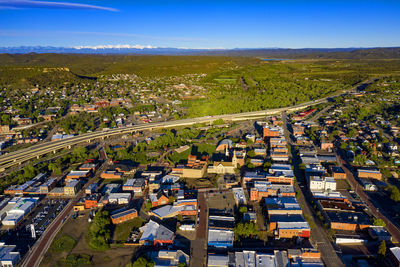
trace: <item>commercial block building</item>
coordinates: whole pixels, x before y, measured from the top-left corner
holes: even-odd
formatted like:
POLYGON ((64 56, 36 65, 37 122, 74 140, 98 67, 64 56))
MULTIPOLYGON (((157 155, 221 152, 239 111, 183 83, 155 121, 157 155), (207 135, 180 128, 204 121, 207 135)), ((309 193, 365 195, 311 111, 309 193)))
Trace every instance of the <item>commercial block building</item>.
POLYGON ((372 224, 371 218, 366 214, 362 212, 335 211, 326 211, 326 218, 329 223, 331 229, 352 231, 365 229, 370 227, 372 224))
POLYGON ((358 169, 358 178, 367 178, 380 180, 382 179, 382 175, 380 171, 377 169, 365 169, 362 168, 358 169))
POLYGON ((80 190, 81 186, 81 182, 78 180, 70 180, 64 187, 64 194, 67 196, 75 196, 78 191, 80 190))
POLYGON ((331 168, 331 173, 333 177, 333 178, 338 179, 345 179, 347 178, 346 174, 342 168, 338 166, 334 166, 332 167, 331 168))
POLYGON ((135 218, 138 216, 138 213, 136 209, 130 209, 126 210, 118 211, 116 212, 111 214, 111 220, 113 224, 117 224, 122 223, 135 218))

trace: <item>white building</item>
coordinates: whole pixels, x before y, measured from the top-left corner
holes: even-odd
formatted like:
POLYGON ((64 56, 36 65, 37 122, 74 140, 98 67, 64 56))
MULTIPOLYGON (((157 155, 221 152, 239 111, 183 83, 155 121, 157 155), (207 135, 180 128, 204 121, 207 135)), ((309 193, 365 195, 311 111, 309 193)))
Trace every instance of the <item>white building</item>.
POLYGON ((244 205, 248 204, 247 203, 246 197, 244 191, 242 187, 238 187, 240 188, 232 188, 233 193, 235 201, 237 206, 244 205))
POLYGON ((328 191, 326 190, 336 191, 336 181, 331 177, 323 177, 325 178, 318 176, 312 176, 310 177, 309 186, 310 190, 315 191, 328 191))
POLYGON ((23 218, 26 214, 27 214, 37 205, 39 198, 31 198, 15 197, 7 204, 11 207, 10 208, 7 212, 5 217, 2 221, 3 226, 4 225, 11 226, 16 226, 23 218))
POLYGON ((0 243, 0 266, 4 266, 11 267, 16 266, 18 262, 20 259, 20 253, 16 251, 16 246, 14 245, 5 245, 5 243, 0 243))
POLYGON ((108 196, 108 203, 112 204, 116 204, 120 205, 123 204, 128 204, 131 199, 131 193, 113 193, 108 196))

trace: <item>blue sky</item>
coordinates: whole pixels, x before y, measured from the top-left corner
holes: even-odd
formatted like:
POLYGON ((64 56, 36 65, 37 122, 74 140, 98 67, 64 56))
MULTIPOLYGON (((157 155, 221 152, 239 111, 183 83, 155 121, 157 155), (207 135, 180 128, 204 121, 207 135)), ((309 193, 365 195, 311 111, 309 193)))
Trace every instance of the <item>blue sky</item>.
POLYGON ((61 1, 13 0, 0 0, 0 46, 42 45, 59 46, 139 45, 163 47, 210 48, 250 48, 273 47, 292 48, 315 47, 367 47, 400 46, 400 1, 351 1, 331 1, 327 0, 313 1, 234 1, 207 1, 172 1, 168 0, 158 1, 148 0, 138 1, 108 0, 104 1, 68 0, 61 1))

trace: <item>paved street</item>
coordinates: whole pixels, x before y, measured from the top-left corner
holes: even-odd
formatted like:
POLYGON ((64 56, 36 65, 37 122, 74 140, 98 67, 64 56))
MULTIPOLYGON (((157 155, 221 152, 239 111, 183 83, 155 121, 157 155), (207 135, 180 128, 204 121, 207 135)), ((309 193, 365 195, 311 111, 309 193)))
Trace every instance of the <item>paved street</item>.
POLYGON ((199 210, 200 208, 199 220, 197 224, 196 239, 191 242, 191 257, 190 266, 197 267, 206 266, 207 254, 207 233, 208 211, 206 199, 206 193, 202 192, 199 192, 198 196, 199 210))

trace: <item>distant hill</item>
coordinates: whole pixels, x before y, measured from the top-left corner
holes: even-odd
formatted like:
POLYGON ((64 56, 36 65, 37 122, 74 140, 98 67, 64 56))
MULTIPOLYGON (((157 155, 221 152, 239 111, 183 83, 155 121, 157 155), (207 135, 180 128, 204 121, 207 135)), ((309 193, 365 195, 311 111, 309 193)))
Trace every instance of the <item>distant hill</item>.
POLYGON ((342 59, 387 59, 400 58, 400 47, 384 48, 315 48, 293 49, 278 48, 242 49, 191 49, 147 47, 137 48, 116 48, 110 47, 90 48, 86 47, 82 48, 77 48, 41 46, 22 46, 20 47, 0 47, 0 53, 9 54, 27 54, 31 53, 46 54, 52 53, 59 54, 89 54, 138 55, 200 55, 217 56, 246 57, 287 58, 291 59, 306 58, 322 58, 331 59, 335 58, 342 59))

